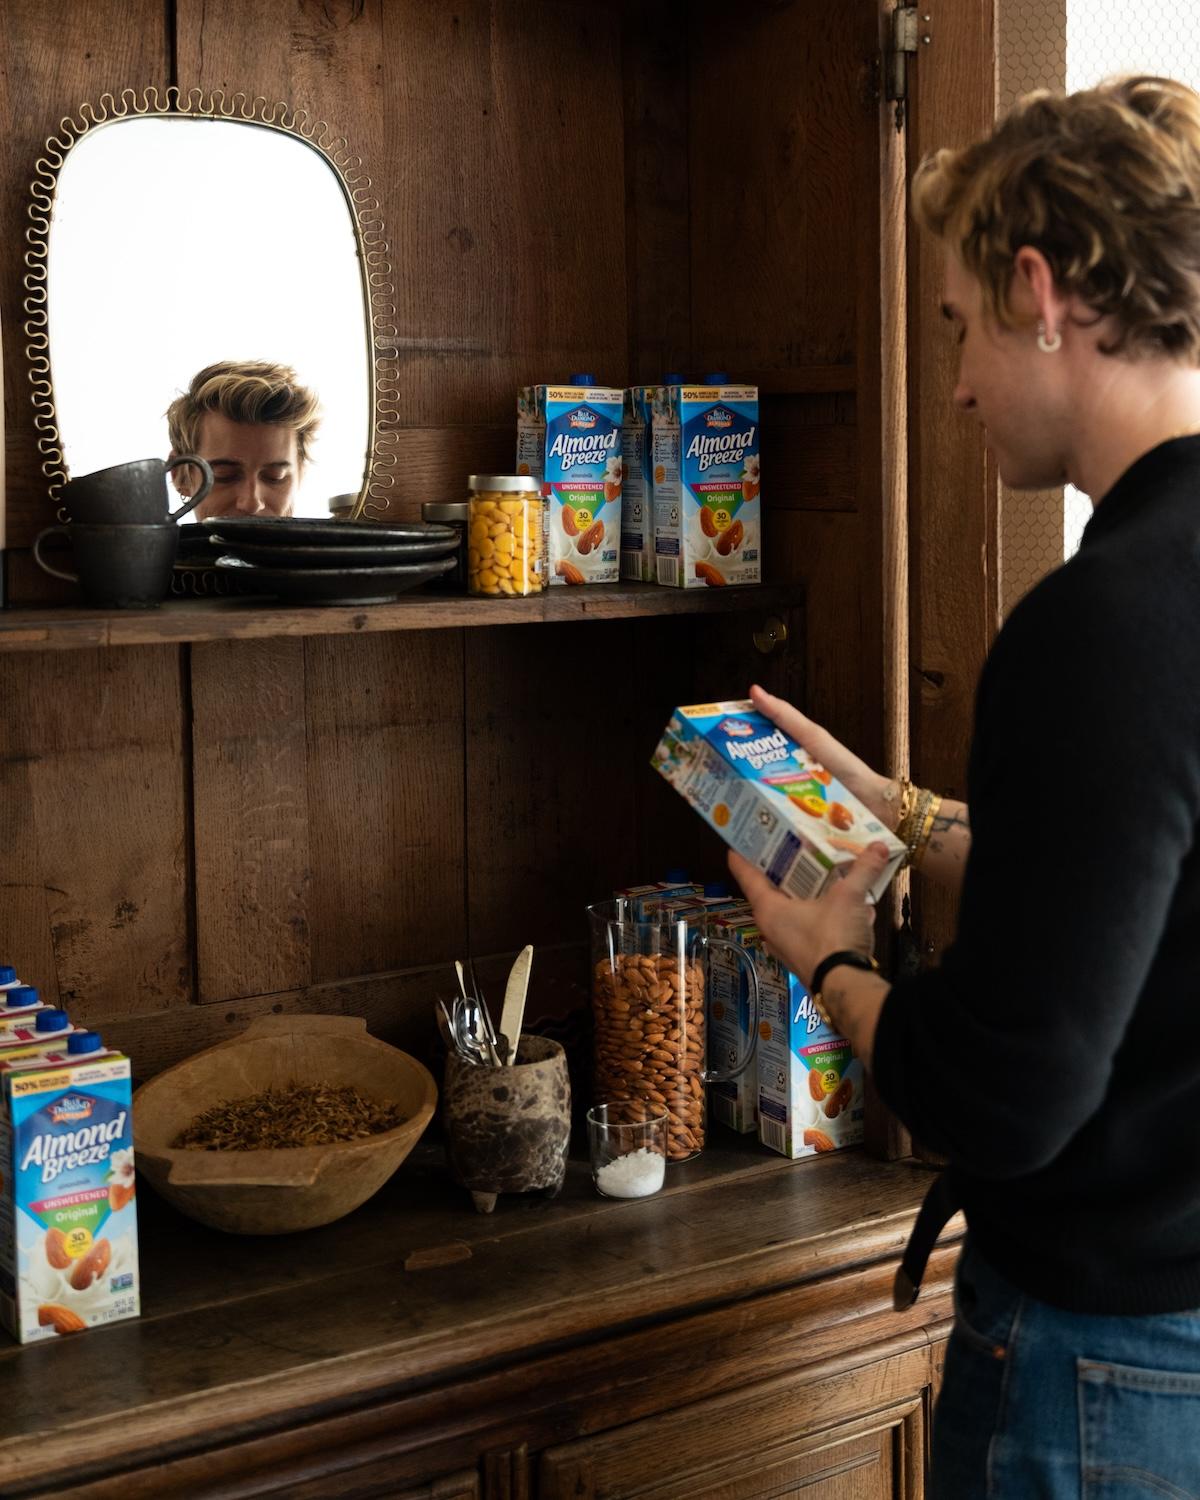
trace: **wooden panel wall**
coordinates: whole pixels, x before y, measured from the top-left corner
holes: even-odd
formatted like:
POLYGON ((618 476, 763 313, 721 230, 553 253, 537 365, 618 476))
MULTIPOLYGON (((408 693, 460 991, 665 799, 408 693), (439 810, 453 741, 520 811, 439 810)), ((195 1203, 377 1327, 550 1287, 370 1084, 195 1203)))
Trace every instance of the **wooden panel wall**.
MULTIPOLYGON (((270 1010, 348 1009, 412 1047, 429 1040, 429 995, 446 986, 453 953, 502 954, 529 940, 545 947, 530 1007, 560 1011, 580 997, 583 907, 617 884, 651 877, 683 858, 700 875, 720 875, 724 850, 647 766, 657 732, 676 702, 743 692, 754 677, 798 699, 869 756, 881 754, 877 112, 873 95, 874 3, 821 10, 799 0, 730 12, 714 0, 646 7, 609 0, 386 0, 143 1, 67 4, 51 22, 28 0, 0 15, 9 73, 1 76, 0 192, 13 222, 39 145, 66 107, 129 82, 243 90, 302 103, 348 138, 377 185, 396 267, 399 368, 397 509, 461 494, 465 473, 512 464, 515 386, 588 368, 612 383, 720 366, 762 383, 769 576, 799 584, 788 652, 763 659, 750 643, 757 616, 248 643, 22 658, 0 672, 7 702, 22 705, 0 731, 1 825, 20 854, 18 880, 0 880, 0 952, 130 1048, 144 1074, 270 1010)), ((18 335, 5 351, 14 542, 24 546, 47 517, 38 482, 18 335)), ((11 235, 0 250, 0 285, 8 329, 20 324, 19 248, 11 235)))

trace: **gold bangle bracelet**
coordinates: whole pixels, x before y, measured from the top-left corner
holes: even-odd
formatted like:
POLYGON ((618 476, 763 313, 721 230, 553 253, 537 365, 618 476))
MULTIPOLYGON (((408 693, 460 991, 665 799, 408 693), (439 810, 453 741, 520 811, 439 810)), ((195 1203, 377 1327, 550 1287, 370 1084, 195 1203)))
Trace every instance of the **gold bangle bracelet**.
POLYGON ((934 823, 943 801, 941 796, 935 795, 932 799, 924 821, 920 835, 917 840, 911 858, 910 863, 914 869, 919 868, 929 843, 934 823))
POLYGON ((906 845, 906 855, 902 865, 907 866, 912 864, 921 833, 925 826, 929 810, 934 800, 935 794, 926 789, 918 789, 911 812, 902 824, 896 830, 897 837, 906 845))

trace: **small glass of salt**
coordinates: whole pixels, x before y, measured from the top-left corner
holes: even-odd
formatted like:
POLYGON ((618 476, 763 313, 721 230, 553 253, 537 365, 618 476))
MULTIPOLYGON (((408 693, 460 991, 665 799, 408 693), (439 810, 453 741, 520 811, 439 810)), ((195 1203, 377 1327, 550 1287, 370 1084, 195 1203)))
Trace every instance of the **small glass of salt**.
POLYGON ((587 1114, 592 1171, 595 1184, 601 1195, 614 1198, 636 1198, 656 1193, 663 1186, 667 1154, 667 1111, 656 1114, 642 1101, 632 1100, 594 1106, 587 1114))

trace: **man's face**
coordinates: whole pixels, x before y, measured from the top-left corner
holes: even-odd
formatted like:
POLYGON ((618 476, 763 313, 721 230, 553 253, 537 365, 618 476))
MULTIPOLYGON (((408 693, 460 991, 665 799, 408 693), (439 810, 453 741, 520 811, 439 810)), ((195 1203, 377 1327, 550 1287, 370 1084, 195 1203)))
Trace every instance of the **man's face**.
POLYGON ((1012 329, 995 324, 982 305, 982 288, 951 250, 946 251, 943 312, 954 322, 960 347, 959 370, 954 396, 955 404, 981 422, 1004 484, 1016 489, 1052 488, 1066 479, 1065 364, 1063 354, 1044 354, 1037 348, 1033 303, 1019 283, 1014 287, 1013 310, 1022 321, 1012 329))
MULTIPOLYGON (((187 518, 193 520, 222 516, 290 516, 299 475, 299 463, 295 430, 276 424, 237 423, 221 414, 209 412, 203 416, 197 452, 209 462, 215 479, 210 494, 187 518)), ((201 478, 193 468, 174 471, 182 477, 188 493, 195 493, 201 478)))

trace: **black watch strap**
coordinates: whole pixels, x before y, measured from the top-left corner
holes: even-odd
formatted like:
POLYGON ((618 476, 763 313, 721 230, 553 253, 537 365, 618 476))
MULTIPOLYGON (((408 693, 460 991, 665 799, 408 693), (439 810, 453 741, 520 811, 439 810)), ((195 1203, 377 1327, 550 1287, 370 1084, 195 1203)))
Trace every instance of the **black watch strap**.
POLYGON ((873 958, 852 950, 839 950, 829 955, 818 964, 813 972, 809 988, 810 996, 819 1000, 824 988, 826 977, 833 968, 843 965, 870 972, 878 972, 878 965, 873 958))

